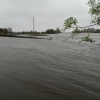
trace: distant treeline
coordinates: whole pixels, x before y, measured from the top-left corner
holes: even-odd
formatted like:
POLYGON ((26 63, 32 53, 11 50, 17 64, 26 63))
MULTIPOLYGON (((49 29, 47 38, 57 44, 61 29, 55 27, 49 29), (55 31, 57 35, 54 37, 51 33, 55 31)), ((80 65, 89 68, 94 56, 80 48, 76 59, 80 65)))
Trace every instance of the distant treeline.
POLYGON ((100 33, 100 29, 96 29, 95 33, 100 33))
POLYGON ((56 30, 50 29, 46 30, 46 32, 44 33, 48 34, 52 34, 61 33, 61 32, 58 27, 56 30))
POLYGON ((4 28, 0 28, 0 33, 4 33, 4 34, 8 33, 8 30, 6 28, 2 29, 4 28))
POLYGON ((7 35, 8 34, 12 34, 12 28, 10 27, 8 28, 0 28, 0 34, 4 34, 7 35))
POLYGON ((100 33, 100 29, 90 28, 86 28, 88 29, 85 29, 80 32, 85 33, 87 32, 88 33, 100 33))
POLYGON ((59 27, 55 29, 57 30, 52 29, 48 29, 44 32, 40 32, 34 31, 36 32, 31 31, 27 31, 17 32, 12 32, 12 28, 8 27, 10 28, 0 28, 0 35, 3 35, 1 34, 5 35, 9 35, 10 33, 10 35, 14 34, 12 35, 17 34, 42 34, 40 33, 45 34, 54 34, 61 33, 61 30, 60 32, 59 27))
POLYGON ((34 31, 36 32, 30 31, 24 31, 20 32, 12 32, 15 34, 40 34, 40 32, 34 31))
POLYGON ((16 34, 42 34, 40 33, 45 34, 54 34, 61 33, 61 32, 58 27, 56 30, 52 29, 48 29, 44 32, 40 32, 34 31, 36 32, 31 31, 27 31, 17 32, 13 32, 16 34))

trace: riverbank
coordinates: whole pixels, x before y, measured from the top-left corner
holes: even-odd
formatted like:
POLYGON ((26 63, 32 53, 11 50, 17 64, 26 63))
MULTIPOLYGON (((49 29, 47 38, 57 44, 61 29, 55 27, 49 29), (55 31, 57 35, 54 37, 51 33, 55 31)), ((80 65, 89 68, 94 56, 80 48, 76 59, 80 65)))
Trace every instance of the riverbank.
MULTIPOLYGON (((0 37, 7 37, 20 38, 24 38, 37 39, 42 39, 44 38, 40 38, 33 36, 35 35, 4 35, 0 34, 0 37)), ((39 36, 41 36, 40 34, 39 36)), ((36 34, 36 36, 37 36, 37 35, 36 34)))

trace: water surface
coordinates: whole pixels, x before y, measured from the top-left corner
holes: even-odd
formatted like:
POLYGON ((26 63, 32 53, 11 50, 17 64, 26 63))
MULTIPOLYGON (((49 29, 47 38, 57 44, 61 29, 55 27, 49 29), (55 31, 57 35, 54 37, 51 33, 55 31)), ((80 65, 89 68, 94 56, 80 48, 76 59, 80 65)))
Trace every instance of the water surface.
POLYGON ((0 99, 3 100, 100 100, 100 45, 95 45, 100 43, 100 34, 93 34, 90 36, 94 39, 96 39, 96 43, 94 44, 83 42, 79 45, 78 41, 84 34, 81 35, 73 39, 71 39, 67 40, 69 34, 62 33, 62 34, 55 35, 51 35, 47 37, 44 39, 36 40, 38 39, 26 39, 16 38, 4 37, 0 37, 0 99), (47 39, 52 36, 52 40, 47 39))

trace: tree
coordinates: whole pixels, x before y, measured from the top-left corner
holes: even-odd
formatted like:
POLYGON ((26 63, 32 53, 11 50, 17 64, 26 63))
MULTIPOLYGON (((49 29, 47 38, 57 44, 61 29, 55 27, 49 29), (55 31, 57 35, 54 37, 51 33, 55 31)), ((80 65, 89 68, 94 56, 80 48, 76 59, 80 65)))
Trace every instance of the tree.
POLYGON ((54 34, 56 32, 52 29, 49 29, 45 32, 48 34, 54 34))
POLYGON ((8 31, 5 27, 3 30, 4 35, 5 34, 9 32, 8 31))
POLYGON ((10 35, 12 35, 12 28, 10 27, 8 27, 7 30, 10 35))
POLYGON ((89 13, 90 13, 92 18, 91 22, 95 24, 100 25, 100 0, 89 0, 87 4, 90 6, 89 13))
POLYGON ((60 29, 58 28, 60 27, 56 28, 55 33, 61 33, 60 29))
MULTIPOLYGON (((64 21, 63 27, 63 31, 65 31, 67 29, 73 28, 74 29, 71 36, 72 37, 75 35, 77 35, 82 32, 80 30, 79 28, 82 28, 80 29, 84 28, 96 25, 100 25, 100 0, 89 0, 87 4, 90 6, 89 13, 90 13, 92 18, 91 23, 94 23, 94 25, 87 26, 83 27, 77 26, 78 21, 77 20, 76 18, 72 17, 69 18, 64 21)), ((89 33, 88 36, 82 38, 82 40, 89 42, 91 42, 92 38, 91 40, 89 33)))
POLYGON ((74 28, 73 32, 72 33, 71 37, 74 37, 74 35, 77 35, 81 32, 79 28, 81 27, 77 26, 78 21, 77 20, 77 19, 73 17, 69 17, 71 18, 66 19, 63 25, 63 31, 65 31, 67 29, 74 28))
POLYGON ((3 29, 1 27, 0 29, 0 33, 3 33, 3 29))

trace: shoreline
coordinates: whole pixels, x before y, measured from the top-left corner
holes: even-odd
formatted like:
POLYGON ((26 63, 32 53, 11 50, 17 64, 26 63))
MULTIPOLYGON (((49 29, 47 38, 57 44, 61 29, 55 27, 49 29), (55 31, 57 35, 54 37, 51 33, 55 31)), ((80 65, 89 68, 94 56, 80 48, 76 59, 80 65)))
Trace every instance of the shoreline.
POLYGON ((23 36, 11 35, 0 35, 0 37, 9 37, 20 38, 24 38, 37 39, 45 39, 43 38, 35 37, 23 36))

